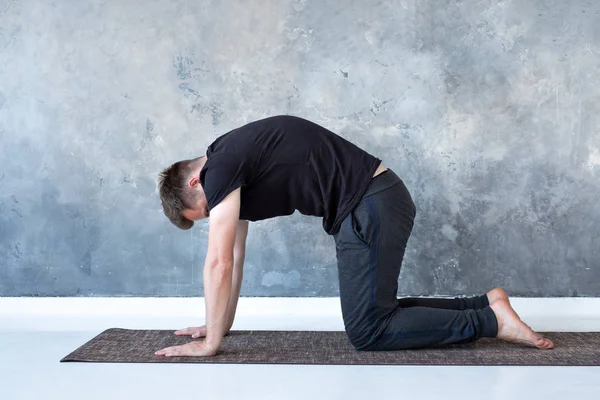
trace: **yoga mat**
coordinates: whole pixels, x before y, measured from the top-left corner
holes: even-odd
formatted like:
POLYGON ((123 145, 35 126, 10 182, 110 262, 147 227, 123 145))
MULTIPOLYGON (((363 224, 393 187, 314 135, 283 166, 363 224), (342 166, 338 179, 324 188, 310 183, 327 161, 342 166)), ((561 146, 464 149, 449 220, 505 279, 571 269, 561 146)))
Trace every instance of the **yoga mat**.
POLYGON ((225 337, 219 354, 213 357, 167 357, 155 356, 154 352, 165 347, 183 344, 191 341, 190 337, 175 336, 171 330, 130 330, 113 328, 106 330, 65 357, 61 361, 137 363, 207 363, 230 364, 321 364, 344 365, 501 365, 558 366, 600 366, 600 332, 590 333, 544 333, 558 346, 553 350, 541 350, 508 343, 495 339, 482 339, 474 343, 425 349, 378 352, 357 351, 350 344, 345 333, 336 331, 234 331, 225 337))

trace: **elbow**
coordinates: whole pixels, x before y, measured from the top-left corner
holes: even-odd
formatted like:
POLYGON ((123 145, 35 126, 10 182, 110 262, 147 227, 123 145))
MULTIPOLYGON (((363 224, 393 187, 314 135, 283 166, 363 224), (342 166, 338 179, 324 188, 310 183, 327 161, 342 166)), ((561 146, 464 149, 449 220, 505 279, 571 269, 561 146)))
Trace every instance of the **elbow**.
POLYGON ((234 250, 234 260, 243 260, 245 257, 245 250, 243 247, 242 249, 238 249, 234 250))
POLYGON ((217 260, 214 260, 208 263, 207 266, 210 270, 215 271, 220 271, 225 272, 230 271, 233 267, 233 263, 234 265, 233 259, 225 258, 217 260))
POLYGON ((233 263, 226 260, 221 260, 223 261, 209 263, 205 265, 204 270, 204 274, 205 280, 212 281, 216 281, 220 282, 230 280, 233 274, 233 263))

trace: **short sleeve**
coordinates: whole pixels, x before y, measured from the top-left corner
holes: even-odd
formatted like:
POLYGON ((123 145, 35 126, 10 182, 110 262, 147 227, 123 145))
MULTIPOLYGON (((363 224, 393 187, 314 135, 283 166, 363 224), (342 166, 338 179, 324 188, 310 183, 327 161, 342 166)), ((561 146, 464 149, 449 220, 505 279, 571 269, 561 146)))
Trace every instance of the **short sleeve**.
POLYGON ((245 185, 248 174, 246 163, 239 157, 232 155, 213 155, 213 157, 209 158, 200 173, 200 181, 206 196, 209 210, 211 210, 233 191, 245 185))

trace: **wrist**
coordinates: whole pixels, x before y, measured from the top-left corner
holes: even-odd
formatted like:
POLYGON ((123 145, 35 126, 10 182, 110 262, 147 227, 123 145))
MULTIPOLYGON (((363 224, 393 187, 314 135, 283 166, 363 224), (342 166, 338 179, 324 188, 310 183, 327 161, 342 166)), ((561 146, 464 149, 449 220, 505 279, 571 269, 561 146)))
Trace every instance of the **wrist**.
POLYGON ((222 338, 217 338, 213 336, 207 336, 204 341, 207 347, 217 350, 219 349, 222 343, 222 338))

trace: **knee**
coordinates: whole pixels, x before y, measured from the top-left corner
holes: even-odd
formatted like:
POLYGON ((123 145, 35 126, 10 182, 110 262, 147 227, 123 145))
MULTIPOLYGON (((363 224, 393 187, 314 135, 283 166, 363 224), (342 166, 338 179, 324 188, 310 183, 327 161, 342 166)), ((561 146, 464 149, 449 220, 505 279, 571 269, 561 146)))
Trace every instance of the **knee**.
POLYGON ((384 337, 386 336, 378 337, 374 336, 366 340, 350 340, 354 348, 358 351, 365 351, 369 352, 378 351, 388 351, 405 350, 416 349, 426 347, 417 341, 408 339, 399 339, 392 337, 384 337))
POLYGON ((380 344, 377 338, 373 337, 366 338, 362 337, 352 337, 348 335, 350 342, 354 348, 358 351, 371 351, 386 350, 385 348, 381 348, 380 344))
POLYGON ((392 315, 389 309, 376 308, 367 313, 359 317, 349 318, 347 315, 344 319, 345 330, 348 338, 353 347, 357 350, 364 351, 369 351, 375 348, 380 337, 384 332, 389 322, 389 317, 392 315))
POLYGON ((364 331, 359 329, 346 327, 346 333, 349 340, 353 347, 357 350, 364 350, 368 347, 371 337, 371 335, 364 331))

